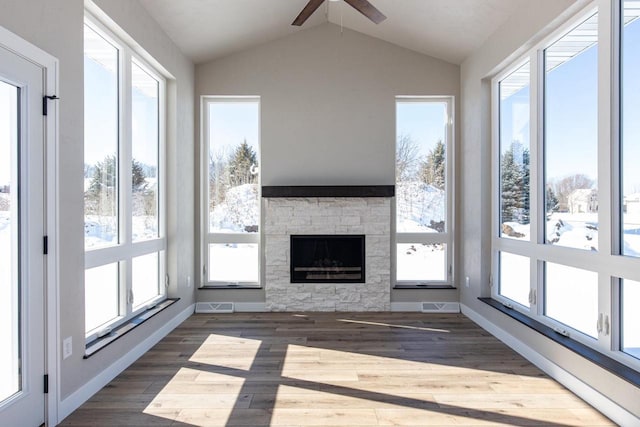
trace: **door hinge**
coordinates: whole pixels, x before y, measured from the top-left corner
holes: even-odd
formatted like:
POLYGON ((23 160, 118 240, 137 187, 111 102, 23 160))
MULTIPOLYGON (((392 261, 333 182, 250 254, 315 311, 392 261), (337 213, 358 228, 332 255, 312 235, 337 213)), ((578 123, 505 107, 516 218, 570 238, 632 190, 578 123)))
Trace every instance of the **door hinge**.
POLYGON ((48 374, 45 374, 44 377, 44 393, 47 394, 48 394, 49 390, 49 379, 48 374))
POLYGON ((48 254, 48 236, 44 235, 46 236, 43 236, 43 254, 46 255, 48 254))
POLYGON ((43 116, 47 116, 48 114, 48 100, 56 100, 61 99, 55 95, 52 96, 43 96, 42 112, 43 116))

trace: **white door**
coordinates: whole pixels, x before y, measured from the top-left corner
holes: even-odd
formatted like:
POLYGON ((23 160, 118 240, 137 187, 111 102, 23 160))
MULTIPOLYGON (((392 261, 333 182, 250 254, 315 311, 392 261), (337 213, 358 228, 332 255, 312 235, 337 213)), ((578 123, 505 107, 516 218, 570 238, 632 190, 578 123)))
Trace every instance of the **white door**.
POLYGON ((45 371, 44 294, 45 265, 43 251, 43 242, 45 218, 44 169, 44 122, 42 109, 44 69, 0 45, 0 426, 41 426, 45 420, 44 375, 45 371))

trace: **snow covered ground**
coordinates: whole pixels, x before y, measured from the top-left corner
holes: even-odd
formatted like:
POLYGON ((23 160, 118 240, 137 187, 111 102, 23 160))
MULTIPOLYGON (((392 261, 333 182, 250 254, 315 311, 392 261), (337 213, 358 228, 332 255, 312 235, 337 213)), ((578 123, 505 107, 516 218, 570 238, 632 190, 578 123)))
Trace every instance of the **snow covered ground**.
POLYGON ((213 232, 241 233, 246 232, 258 232, 260 203, 258 198, 259 192, 258 184, 245 184, 229 189, 227 192, 225 201, 215 206, 213 211, 210 215, 210 231, 213 232))
POLYGON ((209 269, 210 275, 209 280, 220 282, 248 282, 255 283, 259 282, 258 269, 259 262, 258 244, 229 244, 213 244, 209 245, 209 269))
POLYGON ((397 280, 402 281, 444 281, 447 279, 446 268, 446 245, 442 244, 397 244, 397 280))
POLYGON ((9 219, 9 212, 5 211, 0 211, 0 344, 0 367, 0 402, 18 391, 18 380, 17 371, 18 359, 12 344, 17 337, 17 326, 14 320, 15 314, 15 291, 11 285, 12 281, 12 262, 11 235, 11 227, 9 219))
POLYGON ((445 230, 446 206, 446 199, 445 192, 431 185, 420 182, 400 182, 396 187, 396 198, 397 232, 436 232, 445 230))

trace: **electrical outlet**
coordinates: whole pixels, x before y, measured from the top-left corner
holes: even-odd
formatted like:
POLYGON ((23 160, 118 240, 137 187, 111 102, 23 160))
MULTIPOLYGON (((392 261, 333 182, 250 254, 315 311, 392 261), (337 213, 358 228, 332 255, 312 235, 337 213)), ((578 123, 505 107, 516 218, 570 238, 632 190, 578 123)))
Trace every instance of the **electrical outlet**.
POLYGON ((187 276, 186 281, 188 289, 189 288, 191 287, 191 276, 187 276))
POLYGON ((470 287, 470 277, 468 276, 466 276, 465 281, 465 285, 466 287, 470 287))
POLYGON ((63 359, 66 359, 72 355, 72 337, 68 337, 63 340, 63 359))

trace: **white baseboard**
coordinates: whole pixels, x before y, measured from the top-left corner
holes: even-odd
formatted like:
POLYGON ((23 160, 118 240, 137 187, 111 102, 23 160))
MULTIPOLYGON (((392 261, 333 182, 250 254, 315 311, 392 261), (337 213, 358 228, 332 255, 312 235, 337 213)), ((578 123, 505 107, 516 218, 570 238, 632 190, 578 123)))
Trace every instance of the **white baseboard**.
POLYGON ((392 312, 421 312, 421 302, 391 302, 390 307, 392 312))
POLYGON ((266 303, 262 302, 255 302, 251 303, 247 302, 234 302, 234 312, 266 312, 266 303))
POLYGON ((111 365, 105 369, 65 399, 59 402, 58 407, 58 424, 105 386, 140 357, 144 354, 175 328, 194 313, 195 308, 195 304, 189 306, 144 340, 111 365))
POLYGON ((640 419, 573 375, 554 363, 520 340, 494 324, 464 304, 460 304, 463 314, 528 360, 557 381, 616 423, 623 426, 640 426, 640 419))

